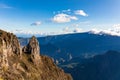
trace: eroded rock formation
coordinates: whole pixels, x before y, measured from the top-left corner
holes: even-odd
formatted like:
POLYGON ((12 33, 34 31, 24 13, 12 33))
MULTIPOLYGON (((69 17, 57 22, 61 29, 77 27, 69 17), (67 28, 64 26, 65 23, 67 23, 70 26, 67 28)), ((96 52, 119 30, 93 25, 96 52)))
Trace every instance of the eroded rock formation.
POLYGON ((9 65, 8 61, 8 57, 9 57, 15 54, 19 56, 20 58, 21 52, 21 48, 18 40, 16 36, 11 33, 8 33, 4 31, 0 30, 0 69, 1 73, 4 69, 8 69, 9 65))
POLYGON ((40 52, 39 43, 34 35, 30 40, 28 44, 26 44, 28 45, 22 48, 24 49, 22 49, 24 53, 29 54, 30 54, 31 58, 30 58, 33 63, 35 64, 39 64, 41 56, 40 58, 40 52))
POLYGON ((10 33, 0 30, 0 79, 7 80, 72 80, 71 76, 68 74, 64 73, 64 71, 56 66, 53 62, 49 57, 40 55, 39 43, 38 43, 37 39, 33 36, 30 40, 28 44, 21 50, 20 44, 17 38, 14 34, 10 33))

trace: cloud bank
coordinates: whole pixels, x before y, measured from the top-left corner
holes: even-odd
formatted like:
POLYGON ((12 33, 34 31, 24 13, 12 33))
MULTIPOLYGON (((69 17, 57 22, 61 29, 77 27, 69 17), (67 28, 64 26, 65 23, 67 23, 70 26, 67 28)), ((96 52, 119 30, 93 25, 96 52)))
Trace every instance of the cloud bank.
POLYGON ((73 11, 70 9, 66 9, 68 10, 56 11, 58 12, 53 12, 54 16, 53 15, 52 21, 58 23, 64 23, 71 22, 73 20, 78 20, 79 18, 79 16, 84 16, 84 17, 88 16, 87 12, 86 14, 84 10, 73 10, 73 11), (76 18, 76 15, 80 15, 78 16, 76 18), (57 13, 57 14, 56 15, 56 13, 57 13))
POLYGON ((90 33, 103 35, 104 34, 106 34, 116 36, 120 36, 120 24, 116 24, 114 25, 109 29, 103 29, 105 30, 101 29, 93 29, 89 31, 90 33))

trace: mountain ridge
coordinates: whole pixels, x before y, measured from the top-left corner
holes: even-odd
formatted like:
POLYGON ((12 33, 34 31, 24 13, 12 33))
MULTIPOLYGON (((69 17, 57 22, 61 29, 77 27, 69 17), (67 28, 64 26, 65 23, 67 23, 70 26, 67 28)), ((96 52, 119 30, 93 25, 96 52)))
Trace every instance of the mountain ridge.
POLYGON ((68 74, 64 73, 64 71, 56 66, 53 62, 53 60, 46 56, 42 56, 39 51, 39 43, 36 38, 37 37, 32 37, 29 42, 26 46, 22 48, 17 38, 14 34, 0 30, 0 79, 7 80, 52 80, 72 80, 72 77, 68 74))
POLYGON ((64 64, 59 65, 65 70, 65 72, 71 73, 72 76, 74 80, 119 80, 120 78, 120 62, 119 64, 120 56, 120 52, 109 50, 111 51, 107 51, 106 53, 99 55, 97 55, 93 57, 87 59, 83 59, 81 62, 80 58, 78 59, 71 60, 70 62, 67 62, 64 64))
MULTIPOLYGON (((82 56, 80 57, 85 57, 87 55, 93 56, 95 55, 104 53, 109 50, 114 50, 119 51, 120 49, 120 37, 118 36, 105 35, 101 35, 88 33, 77 33, 75 34, 71 34, 59 35, 43 37, 39 37, 37 38, 40 43, 41 47, 40 50, 41 48, 41 54, 44 54, 49 56, 55 59, 56 60, 60 61, 69 60, 69 56, 70 54, 73 58, 75 57, 82 56)), ((28 38, 21 38, 18 40, 22 43, 20 44, 26 44, 28 40, 28 38), (26 43, 23 42, 25 41, 26 43)))

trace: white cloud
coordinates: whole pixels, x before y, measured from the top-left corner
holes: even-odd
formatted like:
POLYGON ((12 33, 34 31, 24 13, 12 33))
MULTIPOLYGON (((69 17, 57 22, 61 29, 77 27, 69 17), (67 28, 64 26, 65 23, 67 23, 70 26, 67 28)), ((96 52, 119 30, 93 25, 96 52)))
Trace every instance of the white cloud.
POLYGON ((81 25, 79 23, 75 23, 70 26, 72 27, 79 27, 81 25))
POLYGON ((116 36, 120 36, 120 24, 114 24, 116 25, 112 25, 114 26, 109 29, 93 29, 89 31, 90 33, 102 35, 105 34, 116 36))
POLYGON ((0 3, 0 8, 7 9, 14 8, 5 4, 0 3))
POLYGON ((54 22, 59 23, 63 23, 70 22, 72 20, 77 20, 79 19, 75 16, 68 15, 63 13, 61 13, 56 15, 52 18, 53 23, 54 22))
POLYGON ((101 30, 94 28, 90 30, 89 33, 98 34, 99 34, 101 30))
POLYGON ((85 11, 81 10, 77 10, 73 12, 77 15, 86 16, 88 16, 87 12, 86 14, 85 11))
POLYGON ((66 27, 62 30, 65 32, 69 32, 70 31, 69 27, 66 27))
POLYGON ((113 28, 118 29, 120 29, 120 24, 115 24, 114 23, 113 28))
POLYGON ((71 13, 71 9, 67 9, 59 11, 54 11, 53 14, 57 14, 64 13, 69 13, 70 14, 71 13))
POLYGON ((11 30, 13 31, 8 31, 15 34, 19 37, 30 37, 34 35, 38 37, 43 36, 45 36, 47 34, 39 31, 26 30, 11 30))
POLYGON ((40 21, 38 21, 33 23, 32 22, 31 26, 38 26, 42 24, 42 22, 40 21))
POLYGON ((71 9, 66 9, 68 10, 62 10, 62 12, 71 12, 71 9))
POLYGON ((73 32, 78 33, 78 32, 82 32, 82 29, 80 28, 75 28, 73 31, 73 32))

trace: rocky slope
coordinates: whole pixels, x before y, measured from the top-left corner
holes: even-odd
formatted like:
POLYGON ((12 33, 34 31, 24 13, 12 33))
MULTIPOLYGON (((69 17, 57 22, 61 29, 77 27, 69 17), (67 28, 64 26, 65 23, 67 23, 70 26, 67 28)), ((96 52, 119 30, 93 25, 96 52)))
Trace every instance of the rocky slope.
POLYGON ((25 47, 21 48, 20 44, 17 38, 14 34, 10 33, 0 30, 0 79, 7 80, 72 80, 71 76, 68 74, 64 73, 64 71, 56 66, 53 62, 53 60, 46 56, 44 56, 40 55, 39 50, 39 44, 37 40, 34 36, 31 38, 29 42, 25 47))

